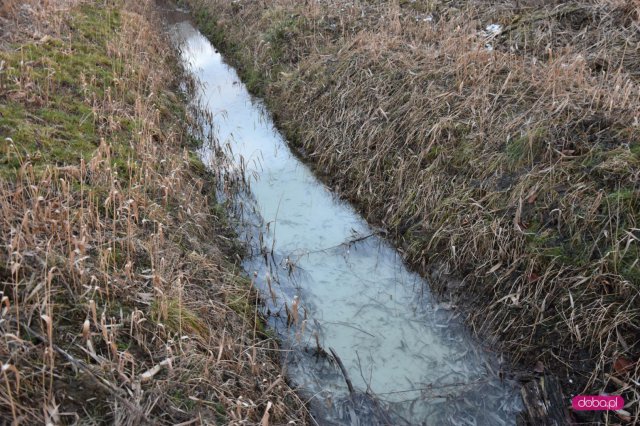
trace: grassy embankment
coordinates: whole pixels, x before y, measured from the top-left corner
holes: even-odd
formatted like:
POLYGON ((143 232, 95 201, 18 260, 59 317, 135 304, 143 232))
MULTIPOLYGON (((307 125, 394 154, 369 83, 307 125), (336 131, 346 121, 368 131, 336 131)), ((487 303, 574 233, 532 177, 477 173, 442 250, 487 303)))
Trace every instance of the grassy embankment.
POLYGON ((639 5, 634 1, 519 2, 307 1, 227 2, 219 0, 192 0, 202 27, 238 68, 249 87, 267 101, 280 127, 326 180, 359 206, 371 222, 386 226, 408 260, 433 278, 434 287, 467 307, 469 322, 478 333, 494 336, 517 364, 532 368, 538 361, 561 376, 567 392, 584 390, 623 393, 631 402, 627 409, 638 414, 640 335, 640 98, 639 5), (492 32, 491 24, 501 24, 500 32, 492 32))
POLYGON ((215 178, 191 151, 197 142, 188 134, 186 98, 177 89, 182 71, 147 2, 73 3, 62 2, 4 3, 0 18, 0 271, 2 307, 0 313, 0 418, 20 424, 97 423, 142 424, 270 422, 305 421, 301 404, 280 375, 275 342, 266 336, 256 312, 256 298, 248 279, 242 276, 234 260, 234 243, 214 196, 215 178))

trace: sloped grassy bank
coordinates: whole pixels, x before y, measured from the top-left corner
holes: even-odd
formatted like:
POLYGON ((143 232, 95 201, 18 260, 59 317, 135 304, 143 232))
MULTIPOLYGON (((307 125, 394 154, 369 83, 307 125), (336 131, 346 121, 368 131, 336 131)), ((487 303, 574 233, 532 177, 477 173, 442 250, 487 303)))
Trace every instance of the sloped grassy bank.
POLYGON ((516 364, 532 370, 551 369, 561 377, 566 393, 607 391, 624 394, 636 419, 640 374, 640 225, 640 93, 639 10, 636 3, 619 1, 542 4, 534 2, 482 2, 258 1, 189 0, 202 28, 240 71, 249 88, 265 98, 279 125, 321 175, 347 198, 355 202, 372 222, 385 226, 410 262, 432 277, 435 289, 468 307, 468 322, 480 333, 493 336, 516 364))
POLYGON ((207 171, 192 150, 197 142, 189 133, 186 100, 177 88, 183 75, 149 2, 61 2, 4 3, 0 17, 0 286, 2 305, 0 313, 0 418, 20 424, 99 423, 134 424, 213 424, 306 421, 305 410, 280 374, 276 343, 266 334, 257 313, 255 292, 236 264, 237 249, 215 197, 216 175, 207 171))

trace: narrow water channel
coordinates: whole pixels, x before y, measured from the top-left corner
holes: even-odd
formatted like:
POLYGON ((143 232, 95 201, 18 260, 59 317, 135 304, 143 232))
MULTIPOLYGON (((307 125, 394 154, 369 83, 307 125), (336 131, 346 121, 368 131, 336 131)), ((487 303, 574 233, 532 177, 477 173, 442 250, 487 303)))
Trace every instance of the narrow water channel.
MULTIPOLYGON (((179 20, 173 15, 172 29, 180 46, 185 67, 200 81, 196 100, 213 116, 213 128, 219 144, 231 150, 234 166, 242 170, 249 183, 245 194, 229 199, 239 235, 246 240, 250 253, 243 265, 263 294, 270 325, 284 342, 283 361, 287 376, 309 403, 316 421, 321 424, 360 424, 499 425, 514 424, 520 403, 514 386, 498 379, 499 357, 474 339, 449 307, 433 299, 424 280, 406 268, 397 252, 375 232, 350 205, 341 201, 315 177, 309 169, 292 154, 261 101, 252 97, 235 72, 207 39, 194 28, 185 15, 179 20), (355 390, 350 395, 343 372, 330 354, 330 347, 342 362, 355 390)), ((203 160, 210 161, 216 155, 209 147, 202 151, 203 160)))

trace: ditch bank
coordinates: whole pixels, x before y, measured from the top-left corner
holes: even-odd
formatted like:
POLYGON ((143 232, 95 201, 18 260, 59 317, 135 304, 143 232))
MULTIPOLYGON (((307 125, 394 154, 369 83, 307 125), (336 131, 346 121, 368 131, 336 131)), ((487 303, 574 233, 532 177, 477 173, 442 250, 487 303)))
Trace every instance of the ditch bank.
POLYGON ((210 129, 216 134, 216 144, 203 147, 200 153, 205 165, 231 161, 233 173, 225 174, 220 190, 241 240, 246 242, 247 254, 242 265, 264 297, 262 309, 286 349, 281 358, 288 378, 309 405, 312 416, 320 424, 365 424, 369 425, 456 424, 463 422, 506 425, 515 423, 522 406, 517 385, 502 374, 504 366, 501 356, 473 337, 450 305, 434 299, 425 280, 407 268, 398 252, 347 203, 339 199, 292 153, 261 100, 251 96, 233 68, 228 65, 221 54, 193 25, 186 13, 167 7, 173 17, 170 27, 186 68, 198 82, 194 99, 212 116, 210 129), (225 187, 239 183, 242 189, 229 194, 225 187))
POLYGON ((0 6, 0 284, 2 307, 0 314, 0 358, 3 384, 0 388, 0 418, 14 424, 233 424, 306 423, 309 419, 303 404, 281 376, 278 345, 257 312, 257 295, 241 269, 237 242, 213 191, 223 170, 207 170, 198 157, 198 112, 189 107, 185 92, 193 83, 180 67, 179 54, 168 41, 151 2, 8 2, 0 6))
POLYGON ((578 3, 558 6, 500 3, 489 8, 436 3, 400 2, 381 4, 366 2, 224 2, 205 0, 191 2, 201 27, 240 72, 249 89, 264 98, 285 135, 325 181, 358 206, 371 223, 384 227, 409 262, 432 279, 433 288, 466 311, 468 322, 479 335, 491 337, 510 357, 523 380, 549 370, 559 377, 566 396, 579 393, 612 393, 625 395, 628 411, 616 414, 619 421, 637 420, 640 331, 638 239, 640 140, 638 121, 637 46, 637 9, 619 4, 578 3))

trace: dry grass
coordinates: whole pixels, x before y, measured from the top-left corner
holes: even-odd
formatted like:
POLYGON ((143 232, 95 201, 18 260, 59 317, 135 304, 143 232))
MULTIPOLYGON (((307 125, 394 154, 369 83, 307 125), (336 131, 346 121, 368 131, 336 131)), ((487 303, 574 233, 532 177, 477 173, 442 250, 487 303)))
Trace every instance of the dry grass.
POLYGON ((190 151, 184 101, 176 92, 176 52, 169 47, 147 2, 72 5, 64 2, 50 2, 12 12, 6 22, 20 25, 4 29, 0 53, 0 177, 0 284, 2 306, 0 313, 0 418, 19 424, 98 423, 132 424, 240 424, 306 422, 305 409, 281 376, 276 343, 265 335, 257 313, 255 292, 231 260, 232 243, 215 203, 213 178, 190 151))
POLYGON ((559 374, 568 392, 605 391, 625 394, 633 421, 639 422, 640 344, 640 93, 638 82, 640 75, 640 6, 637 1, 520 2, 324 1, 297 2, 285 0, 232 2, 193 0, 202 26, 240 69, 248 86, 267 100, 280 126, 332 185, 357 204, 371 221, 388 227, 407 259, 432 277, 435 289, 469 305, 469 322, 479 334, 495 336, 514 361, 529 368, 538 360, 559 374), (613 363, 622 360, 634 366, 622 372, 613 363), (460 278, 458 286, 446 285, 447 274, 460 278), (501 24, 501 33, 487 31, 488 24, 501 24))

